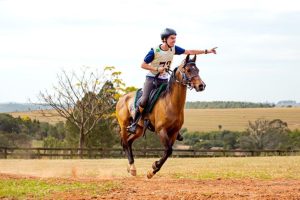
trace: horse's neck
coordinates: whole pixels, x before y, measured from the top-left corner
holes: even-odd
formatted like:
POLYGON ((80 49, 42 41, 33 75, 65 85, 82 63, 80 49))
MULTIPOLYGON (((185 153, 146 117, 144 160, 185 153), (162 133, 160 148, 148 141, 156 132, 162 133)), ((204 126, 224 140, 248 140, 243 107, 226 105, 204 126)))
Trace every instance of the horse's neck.
POLYGON ((174 109, 179 111, 177 112, 183 112, 185 104, 186 96, 187 87, 179 83, 175 82, 174 81, 170 94, 170 103, 171 103, 173 108, 176 108, 174 109))

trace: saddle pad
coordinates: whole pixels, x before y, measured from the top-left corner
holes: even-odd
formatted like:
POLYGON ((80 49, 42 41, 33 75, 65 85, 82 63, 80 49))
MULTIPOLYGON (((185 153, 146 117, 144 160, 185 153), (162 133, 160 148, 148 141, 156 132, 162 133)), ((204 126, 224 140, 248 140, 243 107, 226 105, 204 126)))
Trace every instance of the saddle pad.
MULTIPOLYGON (((157 88, 151 91, 147 104, 144 110, 144 113, 151 113, 152 110, 156 102, 159 98, 162 93, 166 90, 168 84, 166 83, 164 84, 162 84, 157 88)), ((135 108, 137 108, 141 100, 141 97, 143 93, 142 89, 141 88, 137 90, 135 97, 135 104, 134 102, 135 108)))

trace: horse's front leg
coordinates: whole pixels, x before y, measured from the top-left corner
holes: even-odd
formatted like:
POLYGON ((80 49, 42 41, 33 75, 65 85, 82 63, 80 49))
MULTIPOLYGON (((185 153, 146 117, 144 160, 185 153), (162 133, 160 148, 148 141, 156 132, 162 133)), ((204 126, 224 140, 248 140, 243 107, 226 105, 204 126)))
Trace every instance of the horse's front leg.
POLYGON ((161 131, 160 134, 160 138, 165 148, 163 157, 159 160, 154 162, 152 165, 153 171, 148 171, 147 176, 148 179, 152 178, 161 168, 170 155, 172 155, 172 151, 173 151, 172 147, 176 139, 176 136, 178 135, 174 135, 174 136, 170 138, 167 133, 166 131, 161 131))

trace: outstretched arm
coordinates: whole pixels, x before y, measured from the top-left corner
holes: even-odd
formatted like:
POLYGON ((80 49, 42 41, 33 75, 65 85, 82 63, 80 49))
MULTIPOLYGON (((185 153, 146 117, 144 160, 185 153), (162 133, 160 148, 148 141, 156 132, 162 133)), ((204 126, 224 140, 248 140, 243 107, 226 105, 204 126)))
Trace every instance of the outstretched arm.
POLYGON ((215 47, 211 49, 206 50, 208 49, 204 50, 185 50, 184 54, 196 55, 201 54, 207 54, 212 53, 216 54, 216 48, 218 47, 215 47))

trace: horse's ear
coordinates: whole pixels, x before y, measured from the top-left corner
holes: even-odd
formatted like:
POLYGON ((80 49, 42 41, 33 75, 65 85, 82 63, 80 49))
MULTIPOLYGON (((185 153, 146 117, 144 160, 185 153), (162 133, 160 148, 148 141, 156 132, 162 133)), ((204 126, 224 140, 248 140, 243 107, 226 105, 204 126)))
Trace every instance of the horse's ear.
POLYGON ((194 63, 196 60, 196 54, 195 54, 192 60, 194 63))
POLYGON ((190 57, 189 53, 186 57, 185 62, 186 63, 188 63, 190 57))

